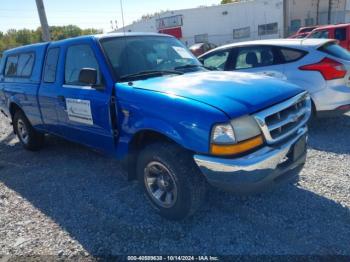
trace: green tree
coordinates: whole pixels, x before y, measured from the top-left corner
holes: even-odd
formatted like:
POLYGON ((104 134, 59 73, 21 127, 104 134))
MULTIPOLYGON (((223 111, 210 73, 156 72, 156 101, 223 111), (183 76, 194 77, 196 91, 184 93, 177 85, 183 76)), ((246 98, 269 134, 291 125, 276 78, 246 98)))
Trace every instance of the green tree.
MULTIPOLYGON (((34 43, 42 42, 42 31, 40 27, 35 30, 23 29, 19 30, 11 29, 5 33, 0 31, 0 56, 1 58, 1 53, 5 50, 13 48, 19 46, 34 43)), ((51 35, 53 41, 84 35, 95 34, 102 33, 102 30, 94 29, 93 28, 89 29, 82 29, 75 25, 68 25, 66 26, 54 26, 50 27, 50 31, 51 35)))
POLYGON ((232 3, 239 2, 242 0, 222 0, 221 3, 222 4, 227 4, 232 3))

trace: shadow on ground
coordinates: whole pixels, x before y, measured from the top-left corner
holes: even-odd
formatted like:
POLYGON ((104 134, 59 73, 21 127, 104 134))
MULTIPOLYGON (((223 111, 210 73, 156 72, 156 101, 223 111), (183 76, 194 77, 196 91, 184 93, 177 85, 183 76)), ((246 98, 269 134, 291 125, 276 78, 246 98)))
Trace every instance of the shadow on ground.
POLYGON ((322 118, 314 120, 309 127, 310 135, 310 147, 317 150, 331 152, 339 154, 350 154, 350 115, 343 115, 343 116, 331 118, 322 118))
MULTIPOLYGON (((244 199, 214 190, 210 192, 203 207, 194 217, 180 223, 166 221, 154 214, 136 183, 127 182, 119 165, 115 160, 100 155, 85 148, 54 138, 49 138, 46 148, 36 153, 26 152, 18 145, 9 148, 3 141, 0 145, 0 164, 3 168, 0 172, 0 181, 29 201, 42 212, 50 217, 78 241, 92 255, 138 254, 250 254, 350 254, 350 215, 348 209, 324 197, 291 185, 270 193, 244 199)), ((322 128, 337 128, 324 123, 320 123, 322 128)), ((336 151, 337 147, 326 149, 336 151)), ((322 138, 327 135, 317 134, 322 138)))

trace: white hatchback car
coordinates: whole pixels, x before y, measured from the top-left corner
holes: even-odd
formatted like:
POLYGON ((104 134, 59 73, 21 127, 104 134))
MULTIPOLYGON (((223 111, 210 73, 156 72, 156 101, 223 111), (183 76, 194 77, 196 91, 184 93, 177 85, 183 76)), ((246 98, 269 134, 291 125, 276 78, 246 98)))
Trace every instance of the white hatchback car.
POLYGON ((350 53, 346 50, 339 46, 335 40, 325 39, 280 39, 276 40, 262 40, 237 43, 223 46, 210 51, 198 58, 207 68, 215 70, 252 72, 279 78, 293 83, 298 85, 309 92, 312 98, 314 111, 317 116, 327 116, 345 113, 350 110, 350 53))

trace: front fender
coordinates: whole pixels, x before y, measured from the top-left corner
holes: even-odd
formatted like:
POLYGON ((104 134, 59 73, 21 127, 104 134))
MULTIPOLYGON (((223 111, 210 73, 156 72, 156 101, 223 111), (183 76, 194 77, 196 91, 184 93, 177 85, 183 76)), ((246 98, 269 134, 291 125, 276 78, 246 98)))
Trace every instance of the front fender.
POLYGON ((209 151, 209 145, 211 130, 213 124, 226 122, 230 119, 224 113, 209 105, 196 101, 176 96, 171 96, 166 94, 144 90, 126 89, 119 87, 117 94, 119 95, 118 106, 118 119, 120 129, 118 147, 117 152, 119 157, 125 156, 129 151, 129 145, 135 135, 143 131, 152 131, 163 135, 172 140, 184 148, 197 153, 207 154, 209 151))
POLYGON ((149 131, 157 133, 164 136, 173 141, 177 144, 188 150, 205 153, 208 152, 209 147, 208 142, 209 138, 208 137, 209 132, 200 128, 197 124, 191 123, 185 121, 177 124, 171 123, 157 118, 147 117, 138 120, 134 122, 128 122, 128 120, 125 120, 123 126, 123 131, 120 136, 117 153, 120 158, 122 158, 130 152, 130 146, 132 139, 140 133, 149 131))

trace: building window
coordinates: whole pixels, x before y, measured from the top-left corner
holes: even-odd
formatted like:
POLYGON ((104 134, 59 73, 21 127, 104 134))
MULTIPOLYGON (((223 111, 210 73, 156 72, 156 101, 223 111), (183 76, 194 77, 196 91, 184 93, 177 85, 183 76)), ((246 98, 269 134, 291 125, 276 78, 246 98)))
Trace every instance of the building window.
POLYGON ((199 35, 195 35, 194 37, 195 43, 207 43, 208 41, 208 34, 201 34, 199 35))
POLYGON ((250 37, 250 27, 243 27, 245 28, 234 29, 233 32, 233 39, 237 39, 248 38, 250 37))
POLYGON ((299 19, 295 19, 291 21, 291 32, 295 32, 298 31, 301 26, 301 20, 299 19))
POLYGON ((158 30, 170 28, 177 27, 179 27, 183 25, 183 20, 182 15, 175 15, 177 16, 166 17, 157 19, 156 22, 157 28, 158 30))
POLYGON ((314 25, 314 18, 306 18, 305 21, 305 26, 310 26, 314 25))
POLYGON ((259 25, 258 28, 258 32, 259 36, 268 35, 277 34, 278 32, 278 23, 270 23, 268 24, 259 25))

